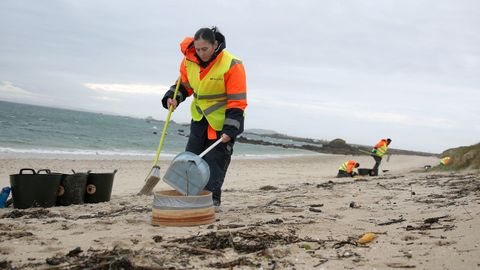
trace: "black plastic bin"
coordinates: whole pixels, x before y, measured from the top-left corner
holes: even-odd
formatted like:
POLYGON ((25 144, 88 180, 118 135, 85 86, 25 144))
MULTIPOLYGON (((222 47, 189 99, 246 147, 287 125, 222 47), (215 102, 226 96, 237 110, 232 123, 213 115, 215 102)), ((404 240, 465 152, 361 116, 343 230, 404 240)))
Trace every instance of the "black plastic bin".
POLYGON ((67 206, 73 204, 82 204, 84 203, 86 188, 87 183, 88 173, 76 173, 73 170, 73 174, 63 174, 58 191, 56 204, 59 206, 67 206))
POLYGON ((24 209, 32 207, 43 207, 45 208, 55 206, 59 186, 62 176, 60 173, 53 173, 48 169, 44 169, 36 171, 30 168, 25 168, 20 170, 19 174, 10 175, 10 183, 12 191, 13 204, 14 208, 24 209), (27 171, 32 173, 23 173, 27 171))
POLYGON ((372 169, 364 168, 358 168, 358 171, 359 175, 365 176, 368 175, 372 175, 372 169))
POLYGON ((89 173, 87 183, 85 197, 85 203, 93 203, 106 202, 110 200, 113 185, 114 177, 117 171, 115 169, 113 173, 89 173))

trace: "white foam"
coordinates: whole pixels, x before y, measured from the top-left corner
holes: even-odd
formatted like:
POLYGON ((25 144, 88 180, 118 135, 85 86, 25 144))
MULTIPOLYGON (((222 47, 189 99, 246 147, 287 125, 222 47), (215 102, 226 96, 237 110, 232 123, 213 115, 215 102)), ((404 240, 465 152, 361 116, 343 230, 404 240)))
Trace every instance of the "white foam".
MULTIPOLYGON (((155 155, 154 151, 117 150, 106 150, 84 149, 59 149, 37 148, 22 148, 0 147, 0 153, 3 158, 28 157, 47 158, 47 159, 54 158, 68 158, 91 159, 122 159, 126 160, 130 159, 139 160, 149 160, 153 159, 155 155)), ((322 155, 321 153, 292 153, 260 154, 239 154, 234 153, 233 158, 236 159, 271 159, 291 157, 313 156, 322 155)), ((162 152, 160 156, 161 160, 171 159, 179 153, 174 153, 162 152)))
MULTIPOLYGON (((58 149, 38 148, 34 148, 26 149, 22 148, 0 147, 0 152, 2 156, 7 155, 28 155, 50 157, 79 157, 91 159, 137 159, 151 159, 155 156, 155 152, 145 151, 123 150, 106 150, 84 149, 58 149)), ((172 153, 162 153, 162 158, 171 158, 176 155, 172 153)))

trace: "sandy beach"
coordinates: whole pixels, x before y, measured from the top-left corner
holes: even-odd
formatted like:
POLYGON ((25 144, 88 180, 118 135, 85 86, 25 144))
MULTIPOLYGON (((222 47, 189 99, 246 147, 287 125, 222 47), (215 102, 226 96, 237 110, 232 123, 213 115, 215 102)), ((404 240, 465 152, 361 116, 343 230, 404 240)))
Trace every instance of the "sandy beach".
MULTIPOLYGON (((364 167, 372 167, 373 159, 367 156, 320 155, 299 157, 260 159, 234 158, 225 181, 222 204, 215 214, 216 223, 192 227, 159 227, 151 225, 153 196, 136 196, 151 165, 151 160, 137 160, 70 157, 66 158, 13 155, 0 158, 0 186, 9 186, 9 175, 16 173, 22 168, 49 169, 59 172, 81 171, 108 172, 118 169, 114 183, 111 201, 103 203, 21 210, 10 208, 0 209, 0 269, 143 269, 212 269, 223 268, 246 269, 256 268, 267 269, 472 269, 480 267, 480 232, 480 179, 478 171, 444 172, 424 172, 423 166, 439 164, 436 157, 392 156, 388 162, 383 161, 381 170, 389 170, 377 177, 335 178, 339 165, 349 159, 354 158, 364 167), (368 244, 358 244, 357 240, 366 232, 375 232, 376 238, 368 244)), ((168 167, 170 160, 161 160, 162 174, 168 167)), ((171 189, 167 184, 160 182, 155 190, 171 189)))

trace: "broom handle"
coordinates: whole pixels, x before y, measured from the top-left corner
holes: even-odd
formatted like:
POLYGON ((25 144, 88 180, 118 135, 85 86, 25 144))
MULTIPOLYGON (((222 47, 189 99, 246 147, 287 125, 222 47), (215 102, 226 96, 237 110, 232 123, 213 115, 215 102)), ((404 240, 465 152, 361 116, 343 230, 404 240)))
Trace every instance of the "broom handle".
POLYGON ((372 152, 370 152, 360 149, 356 149, 359 151, 366 154, 372 154, 372 152))
MULTIPOLYGON (((173 110, 173 106, 169 106, 167 118, 165 121, 164 127, 162 133, 158 148, 157 149, 156 156, 154 162, 154 166, 158 164, 159 156, 161 151, 163 147, 165 137, 167 129, 173 110)), ((176 87, 174 93, 173 100, 176 100, 176 98, 180 84, 181 80, 181 77, 179 77, 177 81, 176 87)))
POLYGON ((205 155, 216 146, 221 142, 222 142, 222 138, 219 139, 205 150, 198 156, 201 158, 205 155))

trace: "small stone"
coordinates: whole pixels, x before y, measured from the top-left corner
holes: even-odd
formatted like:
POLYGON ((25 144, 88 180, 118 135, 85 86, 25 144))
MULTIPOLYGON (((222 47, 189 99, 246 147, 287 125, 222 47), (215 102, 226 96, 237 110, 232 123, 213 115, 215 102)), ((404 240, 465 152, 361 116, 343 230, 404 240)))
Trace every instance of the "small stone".
POLYGON ((162 242, 163 238, 162 236, 156 235, 151 238, 153 239, 155 243, 162 242))

